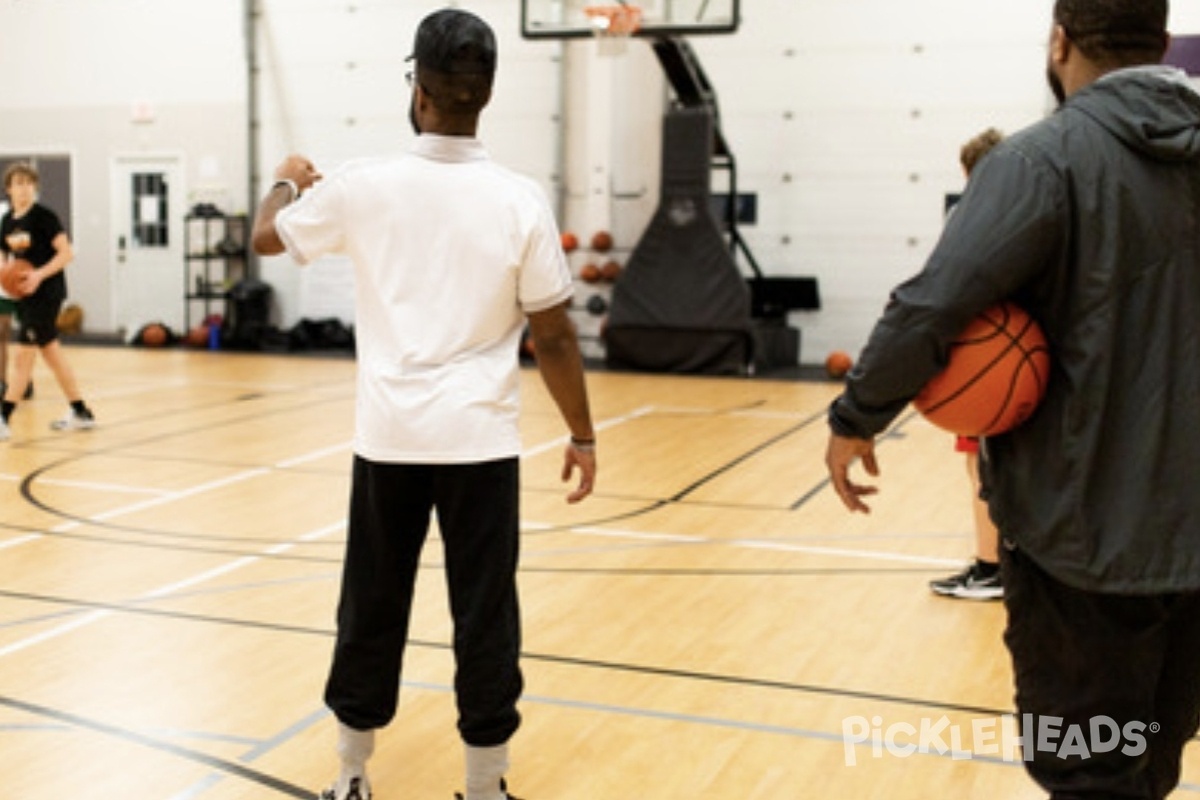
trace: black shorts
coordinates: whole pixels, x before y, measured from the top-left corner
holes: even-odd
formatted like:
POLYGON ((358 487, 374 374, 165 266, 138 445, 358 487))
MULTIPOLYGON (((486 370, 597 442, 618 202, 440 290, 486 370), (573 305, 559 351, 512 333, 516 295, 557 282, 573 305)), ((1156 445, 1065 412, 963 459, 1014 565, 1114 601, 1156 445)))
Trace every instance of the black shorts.
POLYGON ((62 305, 62 299, 54 297, 43 297, 37 294, 17 302, 17 316, 19 323, 16 341, 20 343, 40 347, 45 347, 58 339, 57 317, 62 305))

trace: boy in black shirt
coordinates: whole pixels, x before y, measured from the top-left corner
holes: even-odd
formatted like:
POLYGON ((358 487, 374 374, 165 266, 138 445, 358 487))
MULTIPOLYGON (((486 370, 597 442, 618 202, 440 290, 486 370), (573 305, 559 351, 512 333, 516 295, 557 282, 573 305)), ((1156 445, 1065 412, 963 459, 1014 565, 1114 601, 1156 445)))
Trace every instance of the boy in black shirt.
POLYGON ((17 314, 20 321, 12 380, 6 388, 0 410, 0 440, 9 438, 8 420, 29 384, 36 354, 40 351, 71 406, 67 415, 50 426, 56 430, 89 429, 95 426, 94 416, 83 400, 74 375, 62 352, 57 329, 57 315, 66 296, 65 268, 74 256, 68 235, 54 212, 35 201, 39 179, 37 171, 29 163, 15 163, 4 173, 4 186, 12 207, 0 220, 0 250, 6 258, 22 258, 36 267, 24 282, 24 296, 17 300, 17 314))

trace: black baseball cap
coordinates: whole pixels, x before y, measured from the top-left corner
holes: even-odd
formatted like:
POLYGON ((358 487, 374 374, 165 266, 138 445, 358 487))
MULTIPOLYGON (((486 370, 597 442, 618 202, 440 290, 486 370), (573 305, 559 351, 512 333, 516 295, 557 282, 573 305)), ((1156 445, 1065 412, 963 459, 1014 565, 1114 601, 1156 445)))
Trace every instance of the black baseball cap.
POLYGON ((476 74, 493 75, 496 69, 497 49, 494 33, 488 24, 472 13, 458 9, 448 8, 431 13, 423 19, 416 32, 412 55, 406 60, 415 60, 421 68, 449 74, 476 74))

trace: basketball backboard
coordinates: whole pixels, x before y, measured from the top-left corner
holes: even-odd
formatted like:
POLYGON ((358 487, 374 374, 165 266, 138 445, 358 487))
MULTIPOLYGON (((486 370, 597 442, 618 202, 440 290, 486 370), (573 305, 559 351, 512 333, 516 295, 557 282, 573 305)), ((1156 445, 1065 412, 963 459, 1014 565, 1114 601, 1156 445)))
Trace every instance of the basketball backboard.
POLYGON ((739 8, 741 0, 626 0, 625 4, 617 0, 521 0, 522 22, 522 36, 531 39, 560 39, 589 37, 597 32, 593 19, 584 9, 600 5, 622 5, 637 6, 641 12, 641 27, 634 35, 650 36, 724 34, 735 32, 740 22, 739 8))

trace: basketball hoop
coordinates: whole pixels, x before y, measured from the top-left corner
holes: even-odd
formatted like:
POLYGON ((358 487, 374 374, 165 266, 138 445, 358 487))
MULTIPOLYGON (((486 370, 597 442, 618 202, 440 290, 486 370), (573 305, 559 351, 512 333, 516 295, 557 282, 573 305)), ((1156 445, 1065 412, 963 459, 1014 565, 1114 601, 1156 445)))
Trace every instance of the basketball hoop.
POLYGON ((594 37, 598 43, 600 54, 606 56, 616 56, 624 53, 630 37, 640 29, 642 20, 642 11, 641 7, 622 2, 618 4, 585 6, 584 11, 588 18, 594 37))
POLYGON ((640 29, 642 20, 642 9, 638 6, 622 3, 610 5, 594 5, 585 7, 584 11, 592 25, 592 32, 598 37, 629 37, 640 29))

